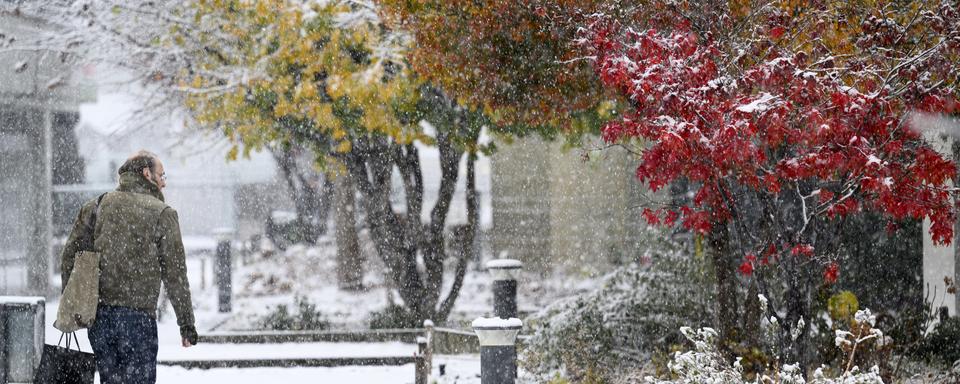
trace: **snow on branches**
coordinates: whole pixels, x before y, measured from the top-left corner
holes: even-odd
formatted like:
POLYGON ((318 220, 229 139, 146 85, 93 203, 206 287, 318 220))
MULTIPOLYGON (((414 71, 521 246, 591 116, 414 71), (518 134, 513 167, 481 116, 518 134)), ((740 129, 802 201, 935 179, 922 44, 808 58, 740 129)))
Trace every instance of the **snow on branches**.
MULTIPOLYGON (((810 230, 814 223, 832 220, 863 210, 879 211, 891 219, 930 218, 932 239, 939 244, 951 243, 955 210, 950 200, 951 189, 947 184, 956 173, 956 165, 934 150, 908 127, 906 116, 912 109, 941 114, 957 112, 957 104, 948 93, 929 92, 919 97, 900 97, 876 82, 850 83, 842 77, 813 69, 806 52, 775 51, 740 70, 730 70, 730 60, 718 42, 703 38, 681 25, 668 32, 653 29, 633 31, 598 17, 580 42, 595 60, 595 68, 602 82, 625 96, 632 104, 621 120, 610 122, 601 130, 607 142, 641 139, 649 144, 642 152, 636 176, 655 191, 681 178, 699 186, 690 205, 644 211, 644 215, 650 223, 671 225, 678 222, 688 229, 705 234, 714 226, 736 218, 738 191, 747 190, 767 202, 777 202, 787 195, 799 202, 802 222, 796 230, 776 235, 784 249, 801 246, 804 252, 792 253, 813 257, 810 230)), ((824 277, 836 280, 835 266, 824 277)), ((740 271, 753 271, 751 264, 740 271)))

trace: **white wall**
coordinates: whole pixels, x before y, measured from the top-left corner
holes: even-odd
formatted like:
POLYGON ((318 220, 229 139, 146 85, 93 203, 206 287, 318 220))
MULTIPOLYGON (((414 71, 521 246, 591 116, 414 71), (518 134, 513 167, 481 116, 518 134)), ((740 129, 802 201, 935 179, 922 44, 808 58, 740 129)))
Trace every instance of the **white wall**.
MULTIPOLYGON (((957 316, 957 300, 955 294, 948 293, 944 278, 955 279, 956 269, 954 250, 956 245, 955 240, 950 246, 935 246, 930 235, 930 219, 925 219, 923 223, 923 279, 925 298, 930 301, 934 308, 947 307, 951 316, 957 316)), ((939 152, 948 158, 953 158, 951 151, 952 139, 946 138, 942 134, 944 127, 931 126, 923 128, 924 132, 924 138, 939 152)))

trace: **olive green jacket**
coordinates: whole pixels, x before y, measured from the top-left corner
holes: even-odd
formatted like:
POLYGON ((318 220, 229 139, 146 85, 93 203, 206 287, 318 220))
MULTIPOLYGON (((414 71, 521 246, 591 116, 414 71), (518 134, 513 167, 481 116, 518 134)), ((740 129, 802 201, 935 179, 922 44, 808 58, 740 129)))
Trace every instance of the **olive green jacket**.
MULTIPOLYGON (((165 286, 180 327, 193 326, 195 322, 189 285, 186 273, 185 255, 176 211, 164 203, 164 198, 159 188, 137 173, 129 172, 121 175, 119 186, 116 191, 107 193, 101 201, 93 236, 94 240, 93 250, 100 253, 100 269, 99 300, 101 304, 126 307, 143 310, 155 318, 161 283, 165 286)), ((66 286, 73 268, 75 255, 81 250, 90 250, 90 225, 98 199, 93 199, 83 205, 61 256, 62 284, 66 286)))

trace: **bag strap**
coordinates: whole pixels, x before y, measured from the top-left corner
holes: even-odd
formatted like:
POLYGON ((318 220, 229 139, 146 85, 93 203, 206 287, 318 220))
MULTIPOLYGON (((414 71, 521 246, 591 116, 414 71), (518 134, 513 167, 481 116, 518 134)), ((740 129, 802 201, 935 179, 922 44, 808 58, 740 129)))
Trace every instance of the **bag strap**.
POLYGON ((107 192, 100 195, 97 199, 95 207, 90 219, 89 227, 91 231, 90 234, 90 247, 93 251, 95 247, 95 234, 96 226, 98 218, 100 211, 100 206, 103 199, 109 192, 107 192))
POLYGON ((66 336, 66 344, 65 348, 69 350, 71 345, 71 341, 72 339, 75 343, 77 351, 82 352, 80 348, 79 340, 77 337, 75 332, 69 333, 62 333, 60 338, 56 346, 60 346, 64 339, 64 336, 66 336))

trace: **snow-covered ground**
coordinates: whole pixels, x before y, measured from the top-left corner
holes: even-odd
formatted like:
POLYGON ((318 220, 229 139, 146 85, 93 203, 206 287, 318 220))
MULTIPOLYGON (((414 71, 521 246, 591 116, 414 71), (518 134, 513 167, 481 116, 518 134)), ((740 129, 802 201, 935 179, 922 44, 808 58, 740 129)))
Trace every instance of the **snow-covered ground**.
MULTIPOLYGON (((387 305, 390 290, 384 282, 382 267, 376 260, 368 259, 364 290, 360 292, 344 292, 336 288, 335 249, 328 238, 315 247, 298 246, 270 255, 254 254, 244 263, 238 255, 234 269, 233 312, 225 314, 218 313, 216 288, 213 284, 212 260, 207 259, 211 253, 191 249, 188 266, 199 333, 257 328, 261 318, 282 304, 293 310, 295 297, 305 297, 322 313, 335 329, 366 329, 371 312, 378 311, 387 305)), ((396 342, 374 343, 304 343, 235 345, 229 344, 202 344, 186 349, 181 346, 175 317, 169 306, 159 321, 159 360, 178 360, 410 356, 417 350, 415 345, 396 342)), ((203 370, 164 366, 158 367, 158 383, 201 384, 228 383, 234 384, 275 382, 292 383, 322 382, 333 383, 401 384, 414 382, 414 365, 401 366, 316 368, 230 368, 203 370)), ((544 279, 535 274, 523 274, 519 282, 519 305, 521 310, 534 311, 559 298, 581 292, 595 286, 596 280, 575 276, 544 279)), ((492 313, 491 277, 486 272, 471 270, 466 277, 464 286, 448 326, 469 331, 469 320, 492 313)), ((431 381, 440 384, 480 384, 480 360, 478 355, 435 355, 431 381), (441 365, 446 373, 440 376, 441 365)), ((47 343, 56 344, 61 333, 52 327, 58 302, 47 303, 47 343)), ((85 330, 78 333, 83 351, 90 351, 85 330)))
MULTIPOLYGON (((273 344, 202 344, 189 348, 182 348, 175 320, 159 322, 159 361, 252 359, 354 357, 409 356, 417 350, 415 345, 396 342, 374 343, 295 343, 273 344)), ((309 368, 226 368, 205 370, 166 366, 159 366, 157 372, 157 383, 198 384, 225 383, 235 384, 292 383, 334 383, 395 384, 413 383, 415 377, 414 364, 400 366, 309 368)), ((480 360, 478 355, 436 355, 434 359, 431 381, 440 384, 479 384, 480 360), (445 375, 440 376, 440 366, 444 367, 445 375)), ((52 326, 58 302, 47 302, 46 331, 46 344, 58 344, 61 333, 52 326)), ((90 348, 85 330, 77 332, 81 350, 89 352, 90 348)))
MULTIPOLYGON (((227 316, 216 313, 217 303, 216 288, 211 285, 214 280, 212 259, 202 262, 200 256, 190 257, 188 266, 199 326, 205 330, 233 330, 258 328, 257 320, 281 304, 293 309, 296 297, 304 297, 327 317, 335 329, 366 329, 369 324, 369 315, 386 307, 392 298, 399 300, 387 284, 382 263, 368 249, 363 292, 346 292, 337 288, 336 275, 335 246, 332 239, 323 238, 314 247, 294 246, 284 252, 276 252, 270 255, 256 254, 249 256, 246 264, 239 255, 234 267, 233 290, 233 312, 227 316)), ((518 285, 518 304, 520 312, 534 312, 561 298, 588 291, 596 287, 601 278, 556 273, 545 279, 538 273, 525 272, 520 274, 518 285)), ((466 276, 448 326, 468 330, 470 321, 481 316, 491 316, 493 307, 492 278, 487 272, 470 268, 466 276)), ((447 276, 443 293, 448 292, 453 276, 447 276)), ((173 317, 168 307, 167 313, 173 317)), ((450 265, 447 270, 455 269, 450 265)))

